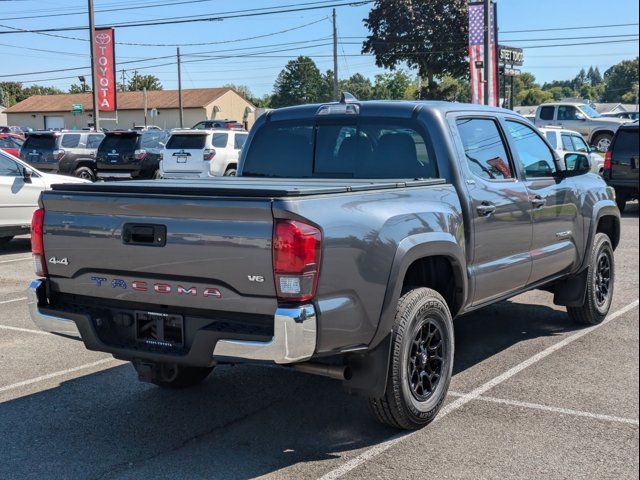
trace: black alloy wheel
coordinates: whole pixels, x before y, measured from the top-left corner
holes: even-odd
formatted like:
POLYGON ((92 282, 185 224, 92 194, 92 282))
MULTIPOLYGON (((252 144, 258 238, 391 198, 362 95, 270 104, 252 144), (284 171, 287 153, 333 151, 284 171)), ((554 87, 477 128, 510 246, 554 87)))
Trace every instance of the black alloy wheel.
POLYGON ((442 371, 444 354, 444 344, 442 334, 437 324, 429 319, 424 319, 417 327, 415 332, 408 359, 408 378, 410 390, 415 398, 421 402, 428 400, 436 389, 442 375, 442 371))

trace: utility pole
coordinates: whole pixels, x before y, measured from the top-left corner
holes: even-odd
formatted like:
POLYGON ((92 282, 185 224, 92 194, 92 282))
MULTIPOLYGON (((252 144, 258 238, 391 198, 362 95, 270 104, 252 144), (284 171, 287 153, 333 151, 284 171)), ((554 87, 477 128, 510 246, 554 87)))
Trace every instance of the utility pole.
POLYGON ((489 106, 489 97, 491 77, 491 70, 490 66, 491 60, 490 44, 491 34, 491 0, 484 0, 484 20, 485 20, 484 37, 484 104, 489 106))
POLYGON ((178 96, 179 118, 179 124, 180 128, 184 128, 183 117, 182 91, 181 70, 181 64, 180 49, 181 48, 177 47, 177 62, 178 84, 178 96))
POLYGON ((332 16, 333 20, 333 60, 334 64, 333 81, 333 96, 336 101, 339 99, 338 76, 338 48, 337 25, 336 10, 334 7, 332 16))
POLYGON ((146 128, 148 124, 147 107, 147 91, 146 87, 143 87, 143 96, 144 116, 144 125, 146 128))
POLYGON ((121 74, 122 72, 122 92, 125 92, 126 90, 126 73, 125 69, 122 69, 121 74))
POLYGON ((98 67, 94 61, 96 55, 95 48, 95 34, 94 11, 93 0, 88 0, 89 27, 90 31, 90 47, 92 71, 92 87, 93 109, 94 127, 95 131, 99 131, 100 129, 98 90, 96 82, 97 77, 96 73, 98 67))

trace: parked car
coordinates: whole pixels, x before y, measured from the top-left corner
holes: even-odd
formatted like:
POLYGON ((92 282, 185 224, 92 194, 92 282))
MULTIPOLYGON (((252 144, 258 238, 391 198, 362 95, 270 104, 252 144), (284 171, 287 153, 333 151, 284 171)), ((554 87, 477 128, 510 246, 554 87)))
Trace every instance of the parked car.
POLYGON ((86 182, 84 180, 49 174, 39 171, 21 161, 17 157, 0 151, 0 247, 10 241, 14 236, 29 233, 32 215, 38 207, 38 200, 41 192, 55 183, 71 183, 86 182))
POLYGON ((624 119, 628 121, 637 121, 640 117, 640 113, 637 111, 633 111, 631 112, 609 112, 601 114, 604 118, 617 118, 624 119))
POLYGON ((0 133, 0 149, 14 156, 19 157, 19 151, 24 141, 22 137, 14 134, 6 133, 0 133))
POLYGON ((69 175, 93 181, 95 180, 95 158, 98 147, 105 135, 100 132, 95 132, 80 130, 63 130, 61 131, 43 131, 33 132, 29 134, 20 151, 20 158, 32 166, 44 172, 69 175))
POLYGON ((167 136, 166 131, 150 130, 143 131, 127 130, 107 132, 97 151, 96 173, 99 178, 124 178, 128 179, 135 178, 147 179, 154 178, 159 178, 159 165, 167 136))
POLYGON ((132 128, 132 130, 142 131, 153 130, 163 130, 162 128, 154 125, 146 125, 148 126, 140 125, 134 125, 132 128))
POLYGON ((563 170, 556 154, 532 124, 512 111, 489 107, 435 102, 359 102, 345 98, 340 103, 289 107, 259 117, 240 156, 239 177, 199 180, 132 181, 59 186, 41 196, 42 208, 34 217, 34 232, 40 232, 33 253, 38 277, 27 290, 32 320, 45 331, 82 338, 86 347, 132 361, 140 379, 165 387, 187 387, 201 382, 216 365, 261 361, 340 379, 348 391, 365 395, 377 420, 397 428, 417 429, 432 421, 445 401, 454 363, 453 318, 532 289, 553 291, 555 304, 567 306, 571 319, 589 326, 603 322, 611 306, 620 217, 612 189, 600 177, 590 174, 586 155, 567 154, 563 170))
POLYGON ((618 127, 626 121, 622 119, 602 117, 597 111, 587 104, 566 102, 542 104, 537 108, 535 124, 539 128, 551 126, 556 126, 580 133, 589 144, 596 147, 602 153, 606 152, 618 127))
POLYGON ((604 171, 604 157, 597 153, 597 148, 588 146, 584 139, 578 132, 554 127, 539 128, 551 145, 558 153, 562 160, 567 153, 582 153, 588 156, 591 166, 591 172, 602 175, 604 171))
POLYGON ((243 131, 225 130, 177 130, 172 133, 165 147, 160 165, 160 174, 162 178, 205 178, 219 176, 235 176, 237 169, 239 154, 249 135, 243 131))
POLYGON ((639 199, 639 158, 640 154, 639 137, 639 126, 638 121, 626 124, 619 128, 615 135, 610 148, 605 157, 604 176, 607 183, 615 189, 617 202, 619 208, 621 212, 625 210, 627 201, 639 199))
POLYGON ((244 125, 236 120, 222 119, 220 120, 212 120, 202 121, 193 126, 192 129, 199 130, 224 129, 233 129, 244 130, 244 125))

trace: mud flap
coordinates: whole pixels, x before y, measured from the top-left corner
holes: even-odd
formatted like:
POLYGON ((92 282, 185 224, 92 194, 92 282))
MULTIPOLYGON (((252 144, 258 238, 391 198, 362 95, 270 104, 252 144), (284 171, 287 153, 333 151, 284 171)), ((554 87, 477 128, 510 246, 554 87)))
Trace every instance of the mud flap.
POLYGON ((367 397, 381 397, 385 394, 390 362, 390 354, 392 337, 390 333, 379 345, 372 350, 362 353, 354 354, 348 357, 347 362, 352 374, 350 379, 343 382, 343 386, 348 393, 355 394, 367 397))
POLYGON ((563 306, 578 307, 584 305, 586 296, 588 273, 588 268, 583 270, 580 274, 565 280, 555 285, 553 292, 554 292, 554 304, 563 306))

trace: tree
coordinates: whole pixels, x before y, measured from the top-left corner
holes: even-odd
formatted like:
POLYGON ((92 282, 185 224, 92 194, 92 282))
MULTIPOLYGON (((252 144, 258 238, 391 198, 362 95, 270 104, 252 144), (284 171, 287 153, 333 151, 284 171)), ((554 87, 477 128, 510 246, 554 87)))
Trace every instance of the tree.
POLYGON ((598 67, 596 66, 595 68, 591 66, 587 74, 587 78, 592 86, 596 86, 601 84, 603 83, 603 79, 598 67))
POLYGON ((377 66, 394 69, 399 65, 405 64, 410 68, 417 68, 419 77, 426 79, 425 98, 436 98, 438 93, 435 78, 447 74, 457 78, 468 76, 467 54, 468 16, 467 0, 377 0, 364 23, 371 33, 363 45, 362 53, 374 53, 377 66))
POLYGON ((76 94, 81 93, 86 93, 84 92, 89 90, 85 90, 82 85, 72 84, 69 88, 68 93, 76 94))
POLYGON ((638 84, 639 78, 638 70, 639 66, 639 60, 637 56, 635 59, 623 61, 613 66, 606 71, 604 75, 605 86, 602 98, 604 102, 615 102, 620 101, 623 97, 628 98, 635 98, 637 91, 634 87, 638 84))
POLYGON ((311 58, 305 56, 301 56, 293 60, 289 61, 285 67, 280 73, 277 78, 274 87, 274 94, 271 100, 271 106, 275 108, 323 101, 326 89, 325 80, 314 62, 311 58))
POLYGON ((415 98, 415 94, 412 88, 413 84, 411 79, 408 74, 400 70, 392 73, 378 74, 375 77, 375 82, 373 86, 373 98, 381 100, 392 100, 411 99, 415 98))
POLYGON ((127 91, 142 91, 145 87, 148 91, 153 90, 161 90, 163 89, 162 85, 157 77, 153 75, 141 75, 136 71, 134 71, 132 76, 127 85, 127 91))
POLYGON ((9 107, 20 101, 25 98, 21 98, 22 92, 22 84, 19 82, 12 82, 0 82, 0 105, 7 107, 9 107))
POLYGON ((373 98, 373 87, 371 81, 363 75, 359 73, 356 73, 349 78, 340 82, 340 90, 349 92, 350 93, 360 100, 368 100, 373 98))

